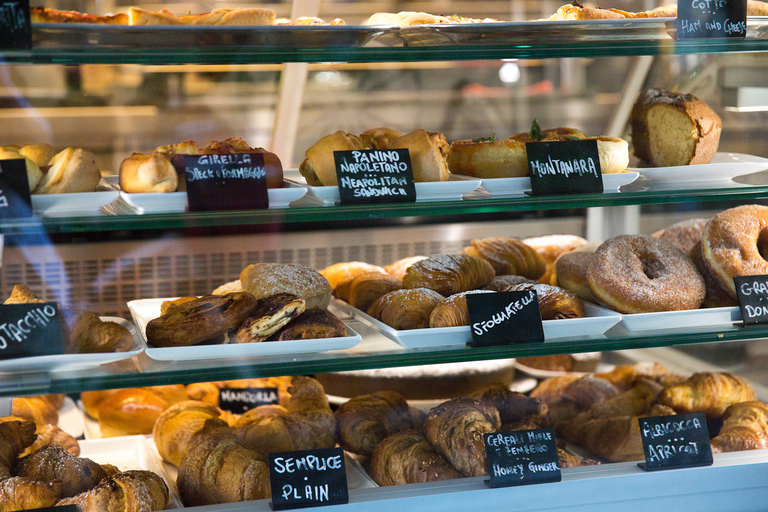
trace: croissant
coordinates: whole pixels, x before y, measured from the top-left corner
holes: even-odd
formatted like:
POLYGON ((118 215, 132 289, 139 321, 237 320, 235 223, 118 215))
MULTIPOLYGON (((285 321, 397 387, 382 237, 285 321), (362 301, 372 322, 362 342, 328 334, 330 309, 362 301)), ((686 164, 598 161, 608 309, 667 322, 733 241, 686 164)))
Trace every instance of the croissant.
POLYGON ((486 286, 494 279, 495 273, 490 263, 484 259, 466 254, 437 254, 415 263, 407 268, 403 281, 403 286, 410 289, 417 288, 427 288, 435 291, 445 296, 486 286))
POLYGON ((571 318, 581 318, 585 316, 585 310, 584 303, 573 293, 558 287, 545 284, 535 283, 524 283, 511 286, 504 291, 522 291, 535 290, 537 295, 542 320, 564 319, 571 318))
POLYGON ((58 445, 67 450, 72 456, 80 456, 80 446, 76 439, 71 435, 54 425, 37 426, 36 432, 37 438, 34 443, 25 449, 21 456, 25 456, 33 453, 44 446, 50 444, 58 445))
POLYGON ((39 303, 43 303, 44 301, 36 296, 36 295, 26 284, 17 284, 13 287, 11 295, 5 300, 4 304, 16 304, 39 303))
POLYGON ((39 425, 52 424, 57 424, 59 419, 57 410, 50 402, 42 397, 35 396, 29 397, 21 397, 13 398, 12 403, 12 415, 35 423, 39 425))
POLYGON ((381 274, 386 274, 385 270, 381 267, 360 261, 352 261, 333 264, 320 271, 320 274, 328 280, 333 291, 334 296, 348 302, 348 297, 349 285, 354 278, 362 274, 374 273, 381 274))
POLYGON ((470 324, 469 313, 466 298, 466 294, 483 293, 495 293, 490 290, 472 290, 455 294, 440 301, 435 307, 430 314, 429 321, 429 326, 433 328, 446 327, 467 326, 470 324))
POLYGON ((25 421, 9 421, 0 423, 0 479, 11 477, 13 467, 17 459, 24 449, 35 441, 36 437, 34 423, 25 421))
POLYGON ((498 411, 493 407, 469 398, 458 398, 442 403, 431 410, 425 422, 424 427, 427 438, 437 451, 445 457, 458 471, 467 476, 479 476, 487 474, 487 460, 484 442, 483 434, 497 431, 501 424, 498 411))
POLYGON ((60 308, 64 317, 69 319, 67 323, 73 326, 67 337, 67 353, 93 353, 126 352, 134 345, 133 336, 127 328, 117 323, 109 321, 102 321, 98 315, 89 311, 67 308, 60 308))
POLYGON ((601 378, 609 381, 618 387, 624 389, 630 389, 638 379, 648 380, 649 379, 659 383, 663 387, 667 387, 685 381, 686 377, 672 372, 666 367, 657 362, 646 363, 645 361, 634 365, 620 365, 607 372, 595 373, 595 377, 601 378))
POLYGON ((746 380, 739 376, 725 372, 700 372, 694 374, 682 383, 668 387, 658 395, 657 402, 672 408, 679 413, 704 412, 709 418, 720 418, 728 406, 735 403, 755 400, 755 391, 746 380))
POLYGON ((375 482, 381 486, 409 484, 463 478, 462 474, 452 467, 450 463, 432 447, 423 433, 417 430, 406 430, 391 435, 382 440, 376 447, 372 454, 369 471, 375 482))
POLYGON ((169 503, 169 490, 163 479, 151 471, 137 470, 118 473, 107 477, 92 489, 72 497, 60 500, 56 505, 76 505, 79 512, 152 512, 166 509, 169 503))
POLYGON ((403 396, 396 392, 390 391, 382 391, 371 394, 359 395, 342 404, 334 413, 338 427, 339 443, 345 450, 361 455, 370 455, 380 442, 386 437, 392 434, 416 427, 412 423, 408 404, 403 396))
POLYGON ((508 386, 500 382, 495 382, 471 394, 470 397, 498 409, 500 420, 503 424, 515 423, 530 417, 544 417, 547 413, 548 407, 538 399, 529 397, 523 394, 510 390, 508 386))
POLYGON ((57 481, 47 482, 42 482, 27 478, 17 477, 11 477, 0 481, 0 512, 9 512, 54 506, 61 493, 61 483, 57 481))
POLYGON ((463 253, 482 258, 489 262, 498 276, 507 274, 518 275, 532 279, 537 279, 544 275, 547 266, 544 261, 535 250, 518 239, 505 237, 492 237, 481 239, 475 239, 471 241, 471 246, 464 249, 463 253))
POLYGON ((565 388, 573 382, 579 379, 582 376, 578 375, 567 374, 562 376, 552 377, 540 382, 529 394, 529 396, 540 400, 545 404, 549 405, 560 398, 565 388))
POLYGON ((384 274, 377 272, 368 272, 356 276, 348 285, 347 301, 353 306, 363 311, 367 311, 370 306, 380 297, 389 292, 403 288, 402 280, 388 274, 384 274))
POLYGON ((579 413, 587 410, 595 404, 617 396, 619 392, 618 388, 606 380, 585 376, 575 380, 563 388, 562 392, 558 398, 550 402, 548 416, 550 423, 557 428, 579 413))
POLYGON ((179 467, 177 482, 178 491, 184 505, 188 507, 221 503, 227 503, 262 499, 271 497, 268 468, 263 455, 246 447, 232 436, 203 436, 183 458, 179 467))
POLYGON ((604 418, 616 416, 638 416, 645 413, 650 407, 656 397, 664 387, 649 379, 647 380, 639 380, 634 387, 624 392, 606 400, 593 404, 588 410, 578 414, 572 421, 581 422, 591 419, 604 418))
POLYGON ((153 428, 153 438, 159 453, 163 459, 178 466, 184 456, 191 447, 191 442, 195 433, 202 429, 206 420, 219 417, 223 414, 218 407, 199 401, 181 401, 168 408, 158 417, 153 428))
POLYGON ((749 401, 731 405, 725 411, 723 417, 723 424, 718 435, 711 440, 712 452, 717 453, 768 448, 768 405, 758 401, 749 401))
POLYGON ((18 460, 16 468, 18 476, 30 478, 36 480, 49 482, 58 479, 62 485, 61 497, 70 497, 89 490, 96 486, 101 480, 107 476, 107 472, 98 464, 87 458, 74 457, 63 448, 56 445, 47 445, 34 453, 18 460))
POLYGON ((443 298, 438 292, 425 288, 398 290, 385 294, 374 302, 367 311, 368 314, 395 329, 402 330, 425 328, 429 326, 429 318, 432 311, 443 298))

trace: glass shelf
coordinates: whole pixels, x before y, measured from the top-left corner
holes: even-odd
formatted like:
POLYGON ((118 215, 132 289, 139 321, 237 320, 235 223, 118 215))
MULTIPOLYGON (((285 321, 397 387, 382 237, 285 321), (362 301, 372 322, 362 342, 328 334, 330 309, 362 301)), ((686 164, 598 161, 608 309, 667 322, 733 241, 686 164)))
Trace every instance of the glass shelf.
POLYGON ((330 222, 410 217, 437 217, 478 214, 491 216, 497 213, 653 204, 724 201, 757 201, 768 196, 768 185, 717 189, 657 191, 633 191, 605 194, 587 194, 575 196, 513 197, 504 198, 482 197, 457 201, 449 201, 357 206, 301 207, 283 209, 228 212, 212 212, 152 214, 136 215, 107 215, 76 217, 54 217, 0 220, 0 231, 10 239, 16 236, 33 236, 42 233, 78 233, 123 230, 173 229, 270 224, 330 222))
POLYGON ((269 376, 294 375, 429 364, 496 359, 565 353, 608 351, 768 338, 768 325, 744 327, 735 324, 704 328, 669 329, 653 331, 629 332, 620 323, 602 335, 567 338, 559 338, 555 341, 538 344, 477 348, 458 346, 406 349, 401 347, 359 321, 346 319, 350 326, 362 335, 363 342, 355 347, 343 351, 234 359, 218 359, 183 361, 156 361, 142 354, 131 359, 96 367, 48 372, 26 371, 15 373, 0 374, 0 396, 29 395, 55 393, 68 393, 90 390, 160 385, 171 383, 186 383, 269 376))

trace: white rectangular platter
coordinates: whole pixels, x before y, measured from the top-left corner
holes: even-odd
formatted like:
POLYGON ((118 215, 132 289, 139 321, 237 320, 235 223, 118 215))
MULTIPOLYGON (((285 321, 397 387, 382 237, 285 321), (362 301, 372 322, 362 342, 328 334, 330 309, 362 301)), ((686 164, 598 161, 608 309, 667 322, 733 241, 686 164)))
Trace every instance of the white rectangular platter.
POLYGON ((630 170, 639 172, 644 179, 645 184, 652 190, 664 190, 721 188, 746 185, 733 181, 734 178, 763 171, 768 169, 768 159, 748 154, 717 152, 709 163, 705 164, 671 167, 650 167, 628 168, 630 170))
MULTIPOLYGON (((397 330, 340 300, 334 299, 334 304, 342 310, 374 328, 382 334, 405 348, 415 348, 458 345, 464 345, 472 340, 470 326, 416 329, 410 330, 397 330)), ((583 318, 555 320, 546 320, 542 322, 546 342, 555 341, 559 338, 602 334, 615 325, 622 319, 620 314, 592 304, 585 303, 587 316, 583 318)))
MULTIPOLYGON (((531 184, 530 177, 519 177, 515 178, 504 178, 482 179, 481 187, 486 192, 492 196, 522 196, 531 191, 531 184)), ((620 187, 630 184, 639 178, 639 174, 637 171, 602 175, 603 181, 604 193, 620 193, 620 187)))
POLYGON ((742 315, 739 307, 732 307, 708 308, 692 310, 648 313, 626 314, 621 315, 623 325, 630 331, 641 331, 684 328, 701 327, 712 327, 720 325, 728 325, 742 320, 742 315))
POLYGON ((45 217, 64 216, 81 216, 100 215, 100 209, 104 206, 108 205, 115 201, 119 198, 119 192, 112 190, 100 190, 94 192, 51 194, 34 194, 30 196, 33 212, 36 215, 45 217))
POLYGON ((129 351, 123 352, 95 353, 67 354, 37 356, 4 360, 0 361, 0 374, 21 371, 41 371, 68 370, 76 368, 100 366, 99 365, 127 359, 139 354, 145 349, 144 339, 133 324, 121 318, 104 316, 100 320, 115 322, 125 327, 131 332, 133 339, 133 344, 129 351))
MULTIPOLYGON (((202 345, 182 347, 153 347, 148 344, 145 352, 147 356, 157 360, 181 360, 235 358, 321 352, 333 350, 341 350, 353 347, 362 341, 359 334, 345 324, 348 335, 343 337, 308 340, 294 340, 274 342, 221 344, 213 345, 202 345)), ((127 305, 138 328, 145 341, 146 325, 153 319, 159 317, 162 303, 176 298, 157 298, 130 301, 127 305)))

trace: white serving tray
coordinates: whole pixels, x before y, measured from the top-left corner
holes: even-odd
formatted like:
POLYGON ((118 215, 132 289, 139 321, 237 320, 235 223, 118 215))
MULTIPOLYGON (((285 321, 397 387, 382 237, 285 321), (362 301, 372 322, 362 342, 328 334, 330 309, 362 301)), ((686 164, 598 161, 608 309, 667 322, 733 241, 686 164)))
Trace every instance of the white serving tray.
POLYGON ((119 192, 114 190, 106 190, 93 192, 75 193, 49 194, 33 194, 30 196, 33 212, 36 215, 45 217, 99 215, 102 207, 110 204, 119 198, 119 192))
POLYGON ((733 182, 733 178, 762 171, 768 169, 768 159, 762 157, 737 153, 718 152, 709 163, 705 164, 672 167, 642 168, 631 168, 631 170, 639 172, 646 180, 651 189, 694 189, 735 186, 749 186, 733 182))
POLYGON ((732 307, 708 308, 691 310, 663 312, 628 314, 621 315, 623 325, 630 331, 642 331, 699 327, 711 327, 721 325, 729 325, 733 323, 742 321, 741 309, 737 306, 732 307))
MULTIPOLYGON (((153 347, 147 344, 145 351, 146 355, 157 360, 182 360, 236 358, 320 352, 335 350, 341 350, 353 347, 362 341, 361 336, 345 323, 348 335, 344 337, 317 339, 313 340, 294 340, 274 342, 218 344, 214 345, 201 345, 182 347, 153 347)), ((133 319, 145 340, 146 325, 153 319, 160 316, 160 309, 163 302, 177 299, 171 298, 144 299, 131 301, 127 304, 133 319)))
POLYGON ((546 379, 554 377, 564 376, 568 375, 581 376, 589 375, 593 373, 610 371, 616 367, 612 365, 600 363, 599 362, 594 372, 564 371, 560 371, 544 370, 531 367, 521 363, 516 359, 513 363, 513 367, 521 372, 536 378, 539 379, 546 379))
POLYGON ((81 409, 77 406, 72 398, 65 396, 62 405, 58 409, 58 422, 57 426, 65 432, 76 438, 81 438, 85 432, 85 420, 81 409))
MULTIPOLYGON (((531 192, 531 186, 530 177, 519 177, 515 178, 504 178, 482 179, 482 189, 492 196, 525 196, 527 192, 531 192)), ((604 193, 620 193, 620 187, 630 184, 639 178, 639 173, 635 171, 622 173, 602 174, 604 193)))
POLYGON ((116 437, 84 441, 80 441, 81 457, 85 457, 101 464, 112 464, 122 471, 131 470, 146 470, 154 472, 164 480, 168 486, 170 493, 170 502, 169 509, 178 509, 183 508, 176 489, 175 479, 170 478, 165 469, 164 465, 151 440, 144 436, 138 435, 132 436, 116 437))
MULTIPOLYGON (((472 341, 470 326, 416 329, 410 330, 397 330, 393 328, 340 300, 334 298, 334 304, 342 310, 372 327, 385 336, 406 348, 416 348, 440 346, 463 345, 472 341)), ((587 316, 583 318, 554 320, 546 320, 542 322, 546 342, 555 341, 559 338, 602 334, 615 325, 622 319, 620 314, 593 304, 585 303, 587 316)))
POLYGON ((0 374, 21 371, 43 371, 68 370, 86 367, 93 367, 130 358, 142 352, 145 348, 145 341, 134 325, 121 317, 99 317, 104 321, 111 321, 124 326, 131 332, 133 339, 133 344, 130 350, 125 352, 67 354, 36 356, 0 361, 0 374))

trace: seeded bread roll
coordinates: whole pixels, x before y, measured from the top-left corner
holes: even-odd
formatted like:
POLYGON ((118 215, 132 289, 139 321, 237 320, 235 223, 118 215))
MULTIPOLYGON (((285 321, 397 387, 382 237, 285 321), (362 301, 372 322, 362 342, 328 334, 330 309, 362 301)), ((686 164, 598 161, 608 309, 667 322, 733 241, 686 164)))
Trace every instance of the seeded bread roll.
POLYGON ((328 280, 315 270, 300 264, 264 263, 258 263, 247 266, 239 275, 243 290, 260 299, 280 293, 287 293, 295 295, 305 300, 307 310, 314 308, 326 308, 330 301, 332 291, 328 280))
POLYGON ((632 139, 635 155, 657 167, 663 167, 702 164, 709 163, 717 151, 722 126, 721 119, 709 106, 691 94, 681 94, 663 90, 651 89, 641 94, 633 108, 631 118, 632 139))

